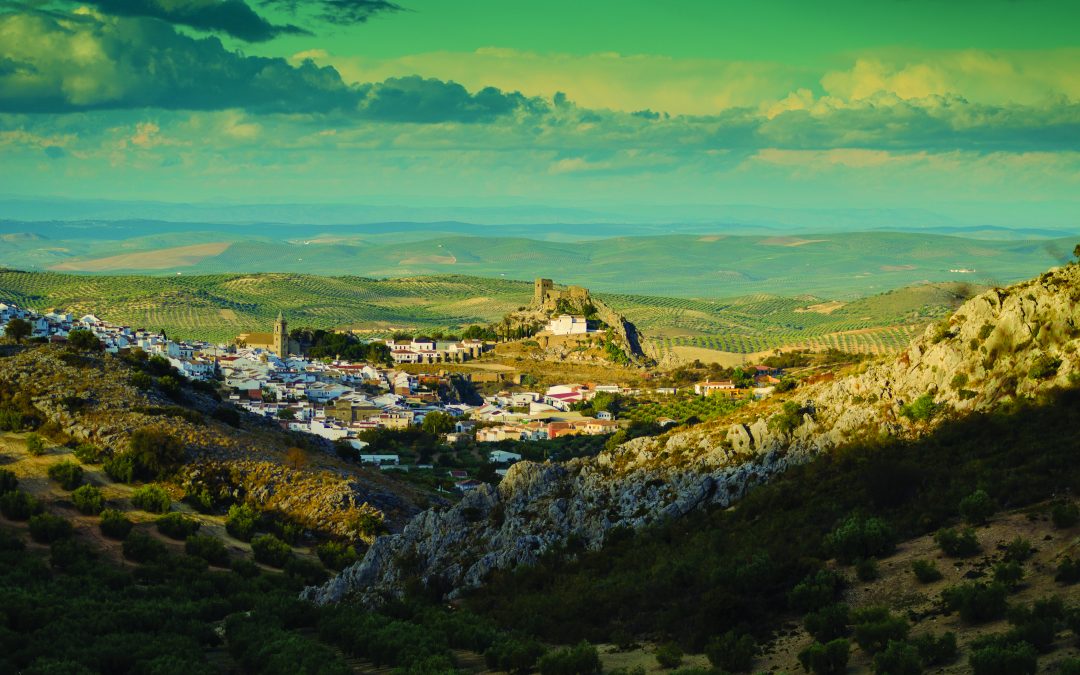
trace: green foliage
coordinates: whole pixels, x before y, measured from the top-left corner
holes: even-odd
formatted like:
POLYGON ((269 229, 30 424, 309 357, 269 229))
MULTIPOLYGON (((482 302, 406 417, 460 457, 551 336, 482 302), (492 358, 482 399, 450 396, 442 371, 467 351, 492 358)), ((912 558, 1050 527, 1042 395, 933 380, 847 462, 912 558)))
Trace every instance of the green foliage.
POLYGON ((95 515, 99 514, 103 511, 105 504, 104 496, 99 488, 91 485, 84 485, 74 490, 71 495, 73 504, 78 511, 86 515, 95 515))
POLYGON ((961 619, 968 623, 977 624, 998 619, 1003 617, 1008 607, 1007 599, 1008 589, 1005 584, 996 581, 988 584, 974 582, 951 587, 944 590, 941 596, 947 610, 959 612, 961 619))
POLYGON ((942 574, 934 562, 922 559, 912 560, 912 569, 914 574, 918 581, 925 584, 934 582, 943 578, 942 574))
POLYGON ((856 576, 861 581, 867 582, 878 579, 880 575, 876 559, 873 558, 857 559, 855 565, 856 576))
POLYGON ((750 635, 730 631, 713 639, 706 645, 705 653, 711 664, 716 668, 726 672, 736 673, 749 671, 752 667, 757 648, 754 638, 750 635))
POLYGON ((908 642, 899 640, 890 640, 886 648, 874 655, 874 672, 878 675, 921 675, 924 671, 922 659, 917 648, 908 642))
POLYGON ((906 639, 910 627, 906 619, 892 614, 887 607, 876 606, 857 609, 852 612, 851 618, 855 640, 864 651, 875 653, 884 649, 890 641, 901 641, 906 639))
POLYGON ((338 653, 315 640, 287 630, 273 617, 262 615, 251 617, 233 615, 227 620, 225 626, 230 653, 244 671, 264 675, 290 675, 297 673, 316 675, 349 675, 352 671, 338 653))
POLYGON ((329 541, 319 545, 316 548, 316 553, 323 564, 328 568, 337 571, 341 571, 358 560, 358 556, 354 547, 344 542, 329 541))
POLYGON ((244 541, 251 541, 260 520, 259 514, 250 506, 246 504, 238 504, 230 507, 227 516, 225 526, 228 533, 235 538, 244 541))
POLYGON ((103 465, 103 470, 110 479, 116 482, 125 483, 131 483, 135 480, 136 474, 136 463, 134 457, 129 454, 122 454, 110 458, 105 461, 103 465))
POLYGON ((815 675, 844 675, 847 671, 847 666, 850 654, 850 643, 845 639, 837 639, 824 644, 817 641, 799 653, 798 659, 804 670, 815 675))
POLYGON ((949 528, 940 530, 935 534, 935 540, 939 547, 945 555, 955 558, 963 558, 972 556, 980 552, 981 548, 972 528, 966 528, 959 532, 953 529, 949 528))
POLYGON ((291 557, 285 564, 283 568, 285 574, 304 586, 312 586, 319 585, 327 581, 329 575, 323 566, 318 563, 305 558, 291 557))
POLYGON ((14 472, 7 469, 0 469, 0 495, 16 490, 19 482, 14 472))
POLYGON ((131 531, 133 526, 132 522, 121 511, 114 509, 106 509, 100 513, 100 528, 103 534, 111 539, 122 540, 126 538, 131 531))
POLYGON ((79 443, 73 450, 74 456, 81 462, 85 464, 96 464, 100 463, 108 456, 106 452, 100 448, 90 443, 79 443))
POLYGON ((655 659, 660 666, 665 669, 674 669, 681 665, 684 655, 682 650, 677 643, 669 642, 658 646, 655 652, 655 659))
POLYGON ((21 318, 13 318, 6 323, 4 333, 7 338, 14 340, 18 343, 32 334, 32 327, 29 322, 21 318))
POLYGON ((185 540, 199 530, 201 523, 190 517, 178 512, 172 512, 159 517, 156 522, 156 526, 159 532, 170 538, 178 540, 185 540))
POLYGON ((538 668, 541 675, 591 675, 600 673, 601 669, 600 659, 595 647, 583 641, 575 646, 551 651, 543 655, 538 662, 538 668))
POLYGON ((846 604, 838 603, 821 608, 815 612, 808 613, 804 618, 804 626, 808 633, 818 642, 826 643, 837 638, 844 637, 849 633, 850 617, 850 609, 846 604))
POLYGON ((33 456, 39 456, 45 453, 45 443, 41 436, 35 433, 31 433, 25 438, 27 452, 33 456))
POLYGON ((287 544, 270 533, 253 537, 251 543, 254 559, 259 562, 275 567, 283 568, 293 556, 292 548, 287 544))
POLYGON ((994 502, 986 491, 980 489, 962 499, 959 504, 959 511, 964 520, 973 525, 983 525, 996 510, 996 506, 994 502))
POLYGON ((924 666, 937 666, 949 664, 954 661, 957 655, 957 641, 955 633, 947 632, 938 637, 927 634, 910 639, 909 642, 916 647, 924 666))
POLYGON ((850 516, 825 538, 824 545, 829 553, 845 564, 856 560, 890 555, 895 548, 895 533, 887 522, 879 518, 855 514, 850 516))
POLYGON ((809 411, 794 401, 785 401, 782 408, 782 411, 769 418, 768 423, 769 428, 781 434, 790 434, 797 428, 802 425, 805 420, 804 416, 809 411))
POLYGON ((1034 361, 1028 372, 1028 377, 1032 379, 1047 379, 1057 374, 1062 362, 1060 358, 1052 357, 1046 354, 1040 354, 1034 361))
POLYGON ((932 394, 927 393, 919 397, 910 403, 902 406, 900 412, 901 415, 917 422, 929 420, 937 414, 939 407, 935 402, 932 394))
POLYGON ((1063 601, 1059 598, 1044 598, 1034 602, 1030 607, 1021 605, 1010 607, 1008 614, 1008 619, 1013 628, 1003 637, 1010 642, 1023 642, 1031 645, 1041 652, 1051 651, 1057 634, 1066 625, 1066 612, 1063 601))
POLYGON ((29 518, 29 530, 32 539, 39 543, 49 543, 70 537, 73 532, 72 524, 66 519, 47 513, 40 513, 29 518))
POLYGON ((1080 582, 1080 561, 1076 561, 1067 555, 1059 564, 1055 576, 1055 580, 1060 583, 1069 584, 1074 584, 1080 582))
POLYGON ((1000 582, 1010 589, 1015 589, 1023 578, 1024 574, 1023 568, 1019 562, 1013 560, 996 564, 993 569, 993 578, 996 582, 1000 582))
POLYGON ((76 329, 69 332, 67 338, 68 345, 76 350, 85 352, 100 351, 103 349, 103 345, 91 331, 83 329, 76 329))
POLYGON ((1061 661, 1058 667, 1058 675, 1080 675, 1080 658, 1068 658, 1062 661, 1061 661))
POLYGON ((1030 645, 1023 642, 1009 644, 1001 641, 991 641, 974 648, 969 657, 969 662, 973 675, 1034 675, 1037 670, 1037 651, 1030 645))
POLYGON ((138 563, 148 563, 160 560, 168 553, 164 544, 150 536, 140 531, 131 531, 123 542, 122 548, 124 557, 138 563))
POLYGON ((0 514, 10 520, 23 521, 28 520, 32 515, 42 512, 42 506, 35 497, 21 490, 13 490, 0 495, 0 514))
POLYGON ((1058 528, 1069 528, 1075 526, 1080 520, 1080 508, 1073 502, 1056 502, 1053 506, 1051 512, 1052 523, 1058 528))
POLYGON ((838 590, 842 587, 843 581, 840 576, 827 570, 821 569, 809 575, 791 589, 788 595, 789 605, 796 611, 805 613, 817 610, 831 604, 838 590))
POLYGON ((534 638, 512 635, 496 641, 484 652, 485 660, 489 668, 516 674, 528 673, 533 670, 537 662, 544 654, 546 650, 542 644, 534 638))
POLYGON ((186 538, 185 545, 185 552, 189 555, 201 558, 210 564, 220 567, 228 567, 230 559, 228 552, 223 542, 218 538, 211 535, 193 534, 186 538))
POLYGON ((969 380, 967 374, 963 373, 959 373, 954 376, 950 382, 950 387, 954 389, 959 390, 965 387, 969 380))
POLYGON ((131 502, 134 507, 152 513, 164 513, 170 510, 172 501, 167 492, 159 486, 151 484, 139 487, 132 493, 131 502))
POLYGON ((81 484, 83 477, 83 469, 79 464, 66 460, 50 466, 47 471, 48 477, 59 484, 64 490, 73 490, 81 484))
POLYGON ((1030 541, 1022 537, 1018 536, 1006 545, 1005 553, 1003 557, 1005 561, 1023 562, 1029 559, 1034 553, 1034 549, 1030 541))
POLYGON ((167 431, 154 428, 143 428, 135 431, 131 436, 128 452, 134 460, 136 471, 136 477, 155 479, 172 473, 184 459, 184 445, 167 431))

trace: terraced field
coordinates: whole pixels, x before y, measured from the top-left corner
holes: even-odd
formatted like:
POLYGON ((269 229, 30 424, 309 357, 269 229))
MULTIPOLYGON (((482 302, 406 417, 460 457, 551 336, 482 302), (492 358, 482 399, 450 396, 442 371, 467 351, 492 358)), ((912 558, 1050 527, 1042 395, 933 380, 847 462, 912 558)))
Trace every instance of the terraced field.
MULTIPOLYGON (((225 341, 246 330, 266 330, 280 310, 292 326, 359 329, 372 336, 385 336, 397 329, 457 329, 468 324, 495 322, 507 313, 530 302, 532 283, 500 279, 449 275, 377 280, 356 276, 335 277, 281 273, 188 276, 78 275, 0 270, 0 298, 38 309, 63 308, 76 314, 93 313, 111 322, 166 331, 172 336, 225 341)), ((722 299, 708 299, 601 293, 596 295, 633 321, 659 351, 684 346, 746 354, 795 345, 819 348, 833 346, 852 351, 882 353, 898 349, 929 322, 945 314, 972 290, 960 284, 927 284, 845 303, 808 295, 787 298, 761 294, 722 299)))

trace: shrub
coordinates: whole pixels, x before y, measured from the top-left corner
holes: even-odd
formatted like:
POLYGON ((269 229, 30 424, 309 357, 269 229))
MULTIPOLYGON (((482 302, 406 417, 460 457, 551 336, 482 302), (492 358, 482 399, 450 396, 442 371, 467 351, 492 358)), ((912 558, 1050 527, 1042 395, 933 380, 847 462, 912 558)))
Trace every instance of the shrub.
POLYGON ((102 512, 104 508, 104 498, 101 490, 94 486, 90 485, 83 485, 72 492, 72 500, 73 504, 78 511, 86 515, 96 515, 102 512))
POLYGON ((16 490, 19 482, 14 472, 6 469, 0 469, 0 495, 16 490))
POLYGON ((968 382, 968 375, 963 373, 959 373, 954 376, 950 382, 951 388, 958 390, 966 386, 968 382))
POLYGON ((1074 584, 1080 582, 1080 562, 1075 561, 1070 557, 1065 557, 1059 564, 1055 576, 1055 580, 1061 583, 1068 584, 1074 584))
POLYGON ((191 506, 201 513, 212 513, 215 509, 216 501, 208 489, 204 487, 200 488, 193 487, 189 487, 182 500, 191 506))
POLYGON ((138 372, 130 376, 129 383, 139 389, 144 390, 150 390, 153 386, 154 382, 151 376, 142 372, 138 372))
POLYGON ((1069 502, 1060 502, 1055 503, 1051 511, 1051 518, 1056 528, 1069 528, 1075 526, 1080 520, 1080 508, 1075 503, 1069 502))
POLYGON ((857 609, 852 613, 851 620, 854 627, 854 638, 863 650, 872 653, 884 650, 890 641, 901 641, 906 638, 910 628, 906 619, 894 615, 885 607, 876 606, 857 609))
POLYGON ((184 540, 197 532, 201 525, 198 521, 178 512, 174 512, 165 514, 157 519, 156 524, 158 531, 170 538, 178 540, 184 540))
POLYGON ((798 656, 799 662, 807 672, 811 672, 815 675, 841 675, 846 674, 850 648, 849 642, 845 639, 837 639, 825 644, 816 642, 805 649, 798 656))
POLYGON ((855 566, 856 575, 859 580, 866 582, 876 580, 880 577, 876 559, 872 558, 864 558, 856 561, 855 566))
POLYGON ((164 430, 152 428, 145 428, 135 431, 132 435, 130 441, 129 452, 135 461, 137 473, 150 478, 159 478, 172 472, 184 460, 184 445, 176 438, 164 430))
POLYGON ((957 642, 955 633, 947 632, 938 638, 928 634, 913 638, 908 641, 917 648, 924 665, 929 666, 945 665, 955 660, 957 653, 957 642))
POLYGON ((938 531, 935 535, 935 540, 944 554, 950 557, 960 558, 973 556, 982 550, 972 528, 966 528, 959 532, 951 528, 938 531))
POLYGON ((85 464, 97 464, 107 457, 107 453, 102 449, 90 443, 79 443, 73 450, 74 456, 81 462, 85 464))
POLYGON ((220 567, 229 567, 229 556, 225 545, 219 538, 209 535, 192 534, 186 538, 185 547, 186 554, 201 558, 210 564, 220 567))
POLYGON ((35 497, 21 490, 14 490, 0 496, 0 514, 10 520, 23 521, 27 520, 32 516, 42 511, 41 505, 35 497))
POLYGON ((133 524, 121 511, 114 509, 107 509, 101 512, 100 519, 100 528, 104 536, 108 537, 112 539, 121 540, 125 539, 131 531, 133 524))
POLYGON ((49 543, 69 537, 74 533, 71 523, 65 519, 48 513, 41 513, 30 517, 29 522, 29 529, 31 538, 40 543, 49 543))
POLYGON ((81 466, 73 462, 65 460, 49 467, 47 473, 49 478, 57 482, 64 490, 73 490, 81 484, 83 477, 83 470, 81 466))
POLYGON ((706 655, 713 666, 721 671, 734 672, 746 672, 751 669, 756 652, 756 646, 754 638, 747 634, 739 634, 732 630, 715 638, 708 643, 705 650, 706 655))
POLYGON ((547 653, 538 660, 538 667, 541 675, 592 675, 601 671, 601 663, 595 647, 584 641, 575 646, 552 651, 547 653))
POLYGON ((165 513, 171 508, 171 499, 166 491, 158 485, 146 485, 135 490, 131 498, 131 502, 134 507, 152 513, 165 513))
POLYGON ((286 562, 283 569, 286 575, 305 586, 312 586, 324 583, 329 577, 324 567, 318 563, 304 558, 293 557, 286 562))
POLYGON ((838 603, 808 614, 804 618, 804 626, 808 633, 818 642, 825 643, 847 635, 849 631, 850 613, 849 607, 845 604, 838 603))
POLYGON ((251 546, 255 560, 274 567, 283 568, 293 555, 291 547, 286 543, 271 534, 255 536, 251 541, 251 546))
POLYGON ((657 662, 662 668, 669 669, 674 669, 681 665, 684 655, 682 650, 676 643, 670 642, 658 647, 655 652, 655 657, 657 662))
POLYGON ((970 583, 948 588, 942 592, 942 598, 948 611, 958 611, 964 621, 970 623, 981 623, 1001 618, 1007 610, 1007 587, 999 582, 986 583, 970 583))
POLYGON ((35 433, 32 433, 27 436, 25 440, 28 453, 34 456, 39 456, 45 453, 45 443, 41 436, 35 433))
POLYGON ((534 638, 512 635, 496 641, 484 653, 485 660, 489 668, 495 670, 500 670, 512 673, 527 673, 532 671, 537 662, 545 653, 543 645, 534 638))
POLYGON ((900 414, 914 421, 926 421, 932 418, 939 410, 939 405, 935 403, 932 394, 927 393, 908 404, 901 406, 900 414))
POLYGON ((140 531, 131 531, 124 540, 122 548, 124 557, 139 563, 146 563, 159 560, 166 555, 166 548, 161 542, 140 531))
POLYGON ((1071 658, 1061 661, 1058 667, 1058 675, 1080 675, 1080 658, 1071 658))
POLYGON ((115 482, 126 483, 130 483, 135 480, 136 472, 136 465, 134 457, 126 453, 115 456, 107 460, 103 464, 103 469, 107 476, 115 482))
POLYGON ((872 557, 878 557, 892 553, 895 547, 895 535, 892 529, 885 521, 873 517, 867 518, 857 515, 850 516, 831 533, 825 537, 824 544, 828 552, 844 563, 849 563, 854 560, 872 557))
POLYGON ((259 521, 259 515, 251 506, 244 504, 240 505, 232 505, 229 510, 226 521, 226 529, 229 534, 237 539, 244 541, 251 541, 259 521))
POLYGON ((969 662, 973 675, 1035 675, 1037 668, 1037 652, 1031 645, 1022 642, 1010 644, 1000 641, 991 641, 973 649, 969 657, 969 662))
POLYGON ((1017 537, 1006 546, 1004 557, 1005 561, 1023 562, 1030 558, 1034 552, 1031 542, 1021 537, 1017 537))
POLYGON ((879 675, 921 675, 923 671, 923 663, 918 649, 913 645, 904 641, 891 640, 885 649, 874 656, 874 672, 879 675))
POLYGON ((914 574, 918 581, 925 584, 934 582, 943 578, 942 574, 933 561, 920 559, 912 561, 912 569, 914 574))
POLYGON ((973 525, 983 525, 996 510, 996 506, 988 493, 983 490, 977 490, 961 500, 959 507, 959 511, 964 520, 973 525))
POLYGON ((1062 363, 1061 359, 1056 358, 1045 354, 1040 354, 1034 361, 1028 372, 1028 377, 1032 379, 1046 379, 1056 375, 1062 363))
POLYGON ((803 613, 814 611, 832 603, 835 596, 842 584, 842 578, 836 574, 823 569, 809 575, 789 592, 788 597, 789 603, 794 610, 803 613))
POLYGON ((358 556, 354 547, 346 543, 330 541, 322 544, 316 547, 316 553, 323 564, 328 568, 337 571, 341 571, 358 560, 358 556))
POLYGON ((67 344, 74 349, 81 351, 100 351, 103 347, 102 343, 91 331, 84 329, 76 329, 69 332, 67 338, 67 344))
POLYGON ((230 568, 240 576, 246 579, 251 579, 261 575, 261 570, 252 560, 245 558, 235 558, 230 563, 230 568))
POLYGON ((1009 588, 1014 589, 1024 577, 1024 570, 1020 563, 1013 561, 996 564, 993 569, 993 579, 1003 584, 1009 588))

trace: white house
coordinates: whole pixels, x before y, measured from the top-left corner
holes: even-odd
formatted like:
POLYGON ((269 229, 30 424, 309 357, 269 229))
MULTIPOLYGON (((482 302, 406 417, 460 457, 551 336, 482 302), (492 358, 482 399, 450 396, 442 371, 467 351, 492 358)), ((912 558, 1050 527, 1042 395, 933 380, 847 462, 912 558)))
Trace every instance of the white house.
POLYGON ((589 332, 588 326, 588 322, 584 316, 574 316, 566 314, 551 318, 546 326, 546 330, 554 335, 568 335, 585 334, 589 332))
POLYGON ((489 461, 496 464, 506 464, 519 461, 523 458, 520 454, 501 450, 496 450, 489 453, 489 461))

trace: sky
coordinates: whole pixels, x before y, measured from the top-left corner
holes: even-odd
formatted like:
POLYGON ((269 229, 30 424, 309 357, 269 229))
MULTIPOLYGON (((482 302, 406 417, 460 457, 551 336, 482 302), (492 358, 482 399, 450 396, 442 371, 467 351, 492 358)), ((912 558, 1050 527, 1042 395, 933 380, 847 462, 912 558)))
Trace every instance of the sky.
POLYGON ((0 196, 198 202, 505 206, 528 205, 670 214, 671 219, 728 205, 802 209, 921 209, 968 222, 1023 226, 1069 226, 1080 220, 1080 7, 1076 0, 543 0, 0 0, 0 196))

